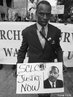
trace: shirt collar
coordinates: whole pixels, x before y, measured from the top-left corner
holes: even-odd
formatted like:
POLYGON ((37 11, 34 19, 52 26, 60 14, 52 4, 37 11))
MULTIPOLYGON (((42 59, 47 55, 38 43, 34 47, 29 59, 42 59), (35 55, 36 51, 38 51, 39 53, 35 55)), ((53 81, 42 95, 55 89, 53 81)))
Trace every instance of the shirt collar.
MULTIPOLYGON (((37 27, 37 31, 40 32, 42 27, 39 23, 36 23, 37 27)), ((48 28, 48 24, 45 26, 44 27, 46 36, 44 37, 47 37, 48 28)))
MULTIPOLYGON (((37 28, 40 32, 42 27, 39 23, 36 23, 37 27, 37 28)), ((46 26, 43 27, 48 31, 48 23, 46 26)))

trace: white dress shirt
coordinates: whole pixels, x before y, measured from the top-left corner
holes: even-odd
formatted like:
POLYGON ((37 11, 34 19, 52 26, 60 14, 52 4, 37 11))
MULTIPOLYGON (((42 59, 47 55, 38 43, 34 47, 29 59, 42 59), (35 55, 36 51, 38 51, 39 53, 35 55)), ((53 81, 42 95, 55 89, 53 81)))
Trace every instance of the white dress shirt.
MULTIPOLYGON (((40 33, 40 32, 42 28, 42 26, 40 24, 36 23, 37 25, 37 34, 40 42, 42 46, 43 49, 45 45, 45 40, 40 33)), ((48 27, 48 25, 46 25, 45 27, 44 25, 45 33, 45 37, 47 37, 48 27)))
MULTIPOLYGON (((52 88, 53 88, 53 85, 51 81, 49 81, 52 88)), ((56 82, 54 82, 54 89, 56 86, 56 82)))

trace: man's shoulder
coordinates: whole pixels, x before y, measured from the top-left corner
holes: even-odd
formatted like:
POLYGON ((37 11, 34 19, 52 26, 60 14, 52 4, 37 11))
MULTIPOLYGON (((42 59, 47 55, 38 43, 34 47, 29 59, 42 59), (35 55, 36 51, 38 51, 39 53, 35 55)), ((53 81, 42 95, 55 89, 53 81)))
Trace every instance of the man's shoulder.
POLYGON ((56 30, 60 30, 60 29, 52 24, 49 23, 49 28, 53 30, 53 29, 56 30))
POLYGON ((56 85, 57 83, 58 87, 63 87, 64 83, 63 80, 59 80, 58 78, 56 85))
POLYGON ((57 82, 63 83, 63 81, 59 79, 57 79, 57 82))
POLYGON ((52 24, 49 24, 48 26, 49 32, 53 35, 57 35, 55 36, 61 37, 61 30, 57 27, 52 24))
POLYGON ((29 26, 24 29, 23 28, 22 34, 31 32, 33 30, 36 28, 36 24, 33 24, 29 26))
POLYGON ((35 27, 36 27, 36 24, 31 24, 31 25, 25 28, 24 30, 30 30, 35 27))
POLYGON ((44 80, 44 84, 46 82, 50 82, 48 80, 48 78, 44 80))

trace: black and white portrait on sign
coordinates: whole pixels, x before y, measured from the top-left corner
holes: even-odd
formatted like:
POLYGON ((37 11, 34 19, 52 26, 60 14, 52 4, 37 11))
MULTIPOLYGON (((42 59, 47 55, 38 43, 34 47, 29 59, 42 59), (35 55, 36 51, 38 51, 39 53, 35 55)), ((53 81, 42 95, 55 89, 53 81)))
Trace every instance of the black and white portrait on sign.
POLYGON ((50 88, 62 88, 63 86, 63 81, 59 79, 58 80, 59 75, 59 71, 58 67, 54 66, 51 66, 49 72, 48 73, 48 77, 45 81, 44 79, 44 87, 45 89, 50 88))

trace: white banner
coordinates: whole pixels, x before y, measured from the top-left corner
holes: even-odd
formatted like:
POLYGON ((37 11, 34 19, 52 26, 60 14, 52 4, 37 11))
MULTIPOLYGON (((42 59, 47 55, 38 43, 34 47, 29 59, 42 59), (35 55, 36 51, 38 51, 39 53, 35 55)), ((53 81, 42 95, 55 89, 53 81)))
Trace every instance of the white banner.
POLYGON ((57 4, 57 0, 47 0, 51 5, 52 6, 56 6, 57 4))
POLYGON ((25 22, 27 23, 15 22, 1 22, 0 25, 1 25, 0 28, 0 46, 1 44, 0 49, 0 64, 16 64, 17 60, 16 56, 17 58, 17 52, 21 45, 22 38, 21 34, 22 30, 26 28, 28 26, 34 23, 29 22, 31 23, 25 22))
POLYGON ((64 84, 63 77, 63 70, 62 63, 25 63, 27 64, 23 63, 22 64, 18 64, 17 67, 17 84, 16 93, 19 94, 29 94, 33 93, 31 94, 44 93, 57 93, 64 92, 64 86, 63 82, 64 84), (52 84, 53 83, 55 84, 52 84))
MULTIPOLYGON (((35 23, 31 22, 0 22, 0 64, 16 64, 17 60, 17 52, 21 45, 22 38, 21 34, 23 29, 24 29, 28 26, 35 23)), ((52 23, 52 25, 57 26, 60 30, 61 28, 62 33, 61 46, 64 52, 65 60, 65 65, 70 66, 68 67, 72 67, 73 65, 68 62, 72 61, 71 63, 73 63, 73 53, 72 54, 73 48, 73 24, 66 24, 68 25, 57 23, 52 23)), ((26 58, 25 62, 27 62, 28 58, 26 58)))

